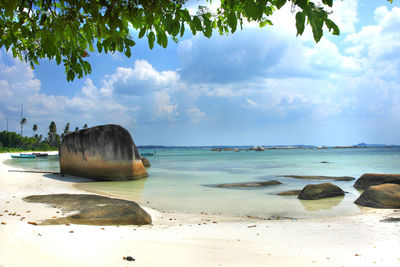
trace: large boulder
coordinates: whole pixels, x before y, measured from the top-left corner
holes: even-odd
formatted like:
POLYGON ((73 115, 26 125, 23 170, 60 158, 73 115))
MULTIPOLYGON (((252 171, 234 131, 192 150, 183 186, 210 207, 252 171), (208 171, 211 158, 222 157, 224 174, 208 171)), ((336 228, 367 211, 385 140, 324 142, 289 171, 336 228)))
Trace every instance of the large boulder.
POLYGON ((373 186, 368 187, 359 197, 354 203, 364 206, 376 208, 400 208, 400 184, 393 184, 387 183, 384 184, 373 186))
POLYGON ((378 185, 387 183, 400 184, 400 174, 378 174, 366 173, 368 174, 364 174, 355 182, 354 187, 358 189, 365 189, 369 187, 370 186, 378 185))
POLYGON ((35 195, 23 198, 26 202, 41 203, 46 203, 62 209, 66 212, 73 214, 66 217, 55 218, 46 220, 41 224, 65 224, 69 223, 91 225, 143 225, 152 223, 151 216, 136 203, 132 201, 111 198, 97 195, 83 194, 52 194, 48 195, 35 195))
POLYGON ((148 176, 137 149, 128 131, 119 125, 108 125, 98 126, 73 132, 67 135, 63 138, 59 152, 60 170, 61 174, 67 174, 101 180, 129 180, 142 178, 148 176))
POLYGON ((338 196, 342 196, 345 194, 343 190, 339 187, 333 184, 329 183, 323 183, 321 184, 310 184, 305 186, 300 193, 298 197, 299 199, 308 200, 314 200, 324 198, 334 197, 338 196))

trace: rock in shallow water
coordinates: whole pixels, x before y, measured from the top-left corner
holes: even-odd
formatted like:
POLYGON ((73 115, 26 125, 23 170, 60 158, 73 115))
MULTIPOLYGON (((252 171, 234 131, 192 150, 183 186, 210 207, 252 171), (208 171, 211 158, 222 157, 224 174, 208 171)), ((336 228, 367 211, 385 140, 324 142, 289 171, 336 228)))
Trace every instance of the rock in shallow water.
POLYGON ((355 182, 354 187, 357 189, 365 189, 369 187, 370 186, 378 185, 388 183, 396 184, 400 184, 400 174, 378 174, 366 173, 368 174, 364 174, 355 182))
POLYGON ((35 195, 23 198, 24 201, 36 203, 47 203, 63 209, 66 212, 77 212, 70 216, 47 220, 42 224, 66 224, 71 223, 75 224, 96 225, 143 225, 152 223, 151 216, 136 203, 132 201, 110 198, 98 195, 82 194, 52 194, 48 195, 35 195))
POLYGON ((277 193, 277 195, 282 196, 298 196, 300 194, 301 190, 292 190, 288 191, 277 193))
POLYGON ((304 175, 283 175, 280 177, 285 177, 297 179, 306 180, 326 180, 345 181, 351 181, 356 179, 354 177, 346 176, 322 176, 304 175))
POLYGON ((387 183, 384 184, 373 186, 368 187, 360 196, 354 203, 364 206, 376 208, 400 208, 400 184, 393 184, 387 183))
POLYGON ((141 160, 145 168, 146 167, 151 167, 151 163, 150 162, 147 158, 143 157, 141 157, 141 160))
POLYGON ((273 185, 277 185, 281 184, 281 182, 274 180, 269 180, 271 181, 258 182, 260 181, 250 182, 232 183, 221 184, 215 185, 211 185, 209 186, 224 188, 253 188, 269 186, 273 185))
POLYGON ((119 125, 106 125, 98 126, 70 133, 63 138, 59 152, 60 170, 61 174, 67 174, 101 180, 129 180, 142 178, 148 176, 137 149, 128 131, 119 125))
POLYGON ((298 197, 299 199, 308 200, 314 200, 324 198, 334 197, 338 196, 342 196, 345 194, 343 190, 339 187, 333 184, 329 183, 323 183, 321 184, 314 184, 306 185, 300 193, 298 197))

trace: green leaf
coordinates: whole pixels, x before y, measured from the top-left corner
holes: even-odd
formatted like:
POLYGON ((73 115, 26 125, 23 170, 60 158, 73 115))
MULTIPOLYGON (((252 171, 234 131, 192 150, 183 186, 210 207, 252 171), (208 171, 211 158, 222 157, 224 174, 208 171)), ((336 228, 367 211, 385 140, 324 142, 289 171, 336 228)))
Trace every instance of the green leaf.
POLYGON ((171 35, 175 37, 176 36, 179 34, 180 30, 180 25, 179 20, 174 20, 172 24, 172 30, 171 35))
POLYGON ((303 12, 297 12, 296 15, 296 21, 297 35, 302 35, 304 31, 305 27, 305 16, 303 12))
POLYGON ((125 54, 129 59, 131 56, 131 49, 128 47, 126 47, 125 54))
POLYGON ((146 32, 146 27, 144 27, 142 28, 141 29, 139 33, 139 36, 138 36, 140 40, 145 34, 146 32))
POLYGON ((323 33, 323 28, 322 30, 323 25, 323 21, 319 15, 318 14, 320 13, 314 12, 313 11, 313 15, 310 20, 310 24, 312 28, 313 36, 315 41, 318 43, 322 37, 323 33))
POLYGON ((330 19, 326 19, 325 22, 326 25, 329 30, 329 31, 333 30, 332 33, 334 35, 340 35, 340 31, 338 26, 331 20, 330 19))
POLYGON ((43 13, 40 20, 39 25, 43 25, 46 21, 47 17, 47 14, 45 13, 43 13))
POLYGON ((296 5, 300 7, 301 9, 305 9, 308 3, 308 0, 297 0, 296 3, 296 5))
POLYGON ((231 28, 231 32, 234 33, 236 31, 237 25, 237 18, 234 12, 230 12, 228 15, 227 20, 227 22, 230 28, 231 28))
POLYGON ((276 0, 276 7, 279 9, 283 6, 285 5, 286 1, 287 0, 276 0))
POLYGON ((126 38, 124 41, 124 42, 127 47, 131 47, 136 45, 136 44, 133 40, 126 38))
POLYGON ((332 7, 333 4, 333 0, 322 0, 322 3, 329 6, 330 7, 332 7))
POLYGON ((198 16, 194 16, 193 19, 193 21, 196 31, 202 31, 202 25, 201 21, 198 16))
POLYGON ((98 40, 96 45, 99 53, 103 52, 102 51, 102 45, 100 41, 99 42, 98 40))
POLYGON ((180 37, 183 37, 185 30, 185 26, 184 22, 182 22, 180 30, 180 37))
POLYGON ((243 8, 245 12, 247 17, 250 18, 256 18, 258 17, 258 13, 257 6, 254 2, 255 1, 246 1, 244 6, 243 8))
POLYGON ((189 11, 186 9, 182 10, 181 11, 181 18, 182 16, 184 20, 187 21, 191 21, 191 17, 189 11))
POLYGON ((152 48, 153 50, 155 38, 155 35, 153 31, 149 31, 151 32, 147 35, 148 39, 148 43, 151 50, 152 48))

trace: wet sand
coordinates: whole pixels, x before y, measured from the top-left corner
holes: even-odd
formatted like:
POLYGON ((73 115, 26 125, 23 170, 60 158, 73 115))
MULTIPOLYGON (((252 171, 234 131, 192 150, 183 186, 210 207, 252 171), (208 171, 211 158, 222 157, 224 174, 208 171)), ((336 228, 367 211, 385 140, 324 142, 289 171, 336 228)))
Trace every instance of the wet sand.
POLYGON ((205 214, 200 211, 196 214, 184 214, 167 211, 158 211, 144 207, 152 216, 153 224, 148 226, 109 226, 61 225, 43 226, 34 224, 50 218, 62 216, 62 211, 44 204, 26 203, 21 199, 27 196, 37 194, 70 193, 84 193, 73 186, 75 179, 48 174, 8 172, 12 167, 1 163, 11 155, 0 153, 0 266, 398 266, 400 262, 400 222, 380 222, 383 218, 399 216, 400 211, 364 209, 361 214, 349 216, 312 219, 299 219, 265 220, 261 218, 233 217, 205 214), (135 258, 134 262, 123 260, 128 256, 135 258))

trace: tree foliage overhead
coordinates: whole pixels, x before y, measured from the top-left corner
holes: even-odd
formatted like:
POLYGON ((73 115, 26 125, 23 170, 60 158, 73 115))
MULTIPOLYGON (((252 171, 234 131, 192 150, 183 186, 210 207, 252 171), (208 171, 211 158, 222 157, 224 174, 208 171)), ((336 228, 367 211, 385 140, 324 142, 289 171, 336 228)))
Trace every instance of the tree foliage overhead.
POLYGON ((292 5, 292 9, 295 13, 297 34, 301 35, 308 24, 311 28, 316 42, 321 40, 324 25, 335 35, 339 35, 339 29, 335 23, 329 19, 329 9, 332 5, 332 0, 322 0, 321 6, 309 0, 220 0, 220 6, 216 13, 211 13, 206 6, 200 6, 196 14, 191 14, 185 6, 186 0, 19 0, 1 0, 0 5, 0 48, 4 46, 7 50, 11 49, 13 56, 30 63, 33 69, 35 64, 39 64, 39 59, 47 58, 64 65, 68 81, 72 81, 76 77, 80 78, 91 72, 91 67, 86 58, 90 52, 98 51, 107 53, 119 51, 130 57, 132 48, 136 44, 129 32, 133 29, 139 31, 138 38, 147 37, 149 47, 153 48, 155 43, 165 48, 170 40, 177 42, 189 28, 193 35, 200 33, 209 38, 215 32, 222 34, 234 33, 246 21, 257 22, 262 27, 273 24, 269 18, 277 10, 285 5, 292 5))

